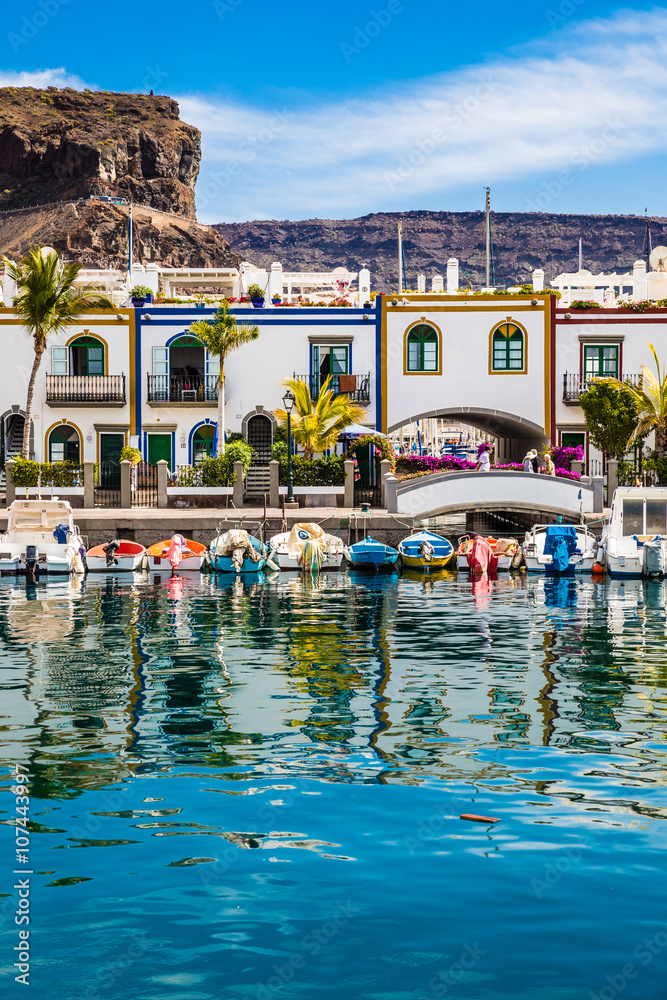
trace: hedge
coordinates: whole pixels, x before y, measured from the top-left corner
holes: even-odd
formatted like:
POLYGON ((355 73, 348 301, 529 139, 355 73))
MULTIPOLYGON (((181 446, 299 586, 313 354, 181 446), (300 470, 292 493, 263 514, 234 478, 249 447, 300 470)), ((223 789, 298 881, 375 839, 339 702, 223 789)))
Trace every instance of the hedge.
MULTIPOLYGON (((321 458, 309 461, 300 456, 292 456, 293 485, 301 487, 314 486, 341 486, 345 484, 344 457, 321 458)), ((280 485, 287 486, 287 465, 280 464, 280 485)))
POLYGON ((18 457, 14 461, 12 469, 12 477, 14 485, 20 487, 36 487, 41 480, 41 486, 50 486, 63 488, 81 486, 83 485, 83 470, 81 465, 71 462, 48 462, 40 463, 18 457))
POLYGON ((207 487, 232 486, 235 480, 233 467, 235 462, 243 462, 243 476, 245 480, 252 461, 253 449, 246 443, 242 441, 235 441, 228 444, 223 455, 208 458, 200 464, 180 469, 177 474, 173 476, 170 484, 174 486, 189 487, 196 486, 207 487))

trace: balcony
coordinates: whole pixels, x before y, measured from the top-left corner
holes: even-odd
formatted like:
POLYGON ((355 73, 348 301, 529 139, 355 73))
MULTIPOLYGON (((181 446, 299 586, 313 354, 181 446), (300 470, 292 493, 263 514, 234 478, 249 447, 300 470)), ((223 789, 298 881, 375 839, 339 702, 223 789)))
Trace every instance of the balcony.
MULTIPOLYGON (((565 373, 563 377, 563 394, 562 401, 567 405, 578 405, 581 394, 587 391, 593 381, 595 381, 596 376, 565 373)), ((642 378, 641 374, 632 374, 623 376, 623 382, 635 387, 641 387, 642 382, 642 378)))
MULTIPOLYGON (((361 404, 370 402, 370 373, 363 375, 332 375, 330 386, 336 396, 345 394, 353 401, 361 404), (343 381, 343 387, 341 390, 341 377, 343 381)), ((298 380, 309 383, 311 397, 313 401, 317 400, 326 377, 318 374, 308 375, 300 375, 294 374, 293 377, 298 380)))
POLYGON ((58 375, 46 374, 46 403, 51 406, 97 406, 120 407, 126 404, 125 375, 58 375))
POLYGON ((147 374, 147 402, 152 405, 174 404, 187 405, 216 405, 218 400, 218 375, 200 376, 151 375, 147 374))

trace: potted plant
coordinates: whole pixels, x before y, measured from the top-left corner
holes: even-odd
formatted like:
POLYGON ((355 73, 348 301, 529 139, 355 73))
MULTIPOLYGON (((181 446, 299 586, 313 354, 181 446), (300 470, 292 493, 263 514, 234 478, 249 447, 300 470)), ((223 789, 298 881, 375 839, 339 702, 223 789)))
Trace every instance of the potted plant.
POLYGON ((264 305, 264 292, 258 284, 251 284, 247 291, 247 294, 255 308, 262 308, 264 305))
POLYGON ((274 293, 272 297, 272 303, 275 307, 276 306, 281 304, 281 297, 278 293, 274 293))
POLYGON ((151 289, 146 286, 140 285, 134 285, 130 292, 132 303, 135 308, 139 308, 143 307, 147 298, 152 299, 151 289))

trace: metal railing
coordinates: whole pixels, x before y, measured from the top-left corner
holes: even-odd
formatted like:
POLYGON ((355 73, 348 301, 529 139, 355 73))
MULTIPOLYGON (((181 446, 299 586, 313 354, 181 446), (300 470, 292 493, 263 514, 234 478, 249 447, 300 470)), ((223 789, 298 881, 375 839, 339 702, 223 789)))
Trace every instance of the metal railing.
POLYGON ((117 403, 124 404, 126 400, 125 375, 60 375, 46 374, 46 403, 53 405, 77 403, 85 403, 102 404, 117 403))
MULTIPOLYGON (((356 378, 356 389, 340 388, 341 375, 336 374, 331 377, 330 387, 336 395, 345 393, 353 402, 366 403, 370 401, 370 372, 364 375, 350 376, 341 376, 345 379, 356 378)), ((299 375, 294 372, 293 377, 298 380, 309 383, 311 398, 316 401, 327 377, 317 373, 310 375, 299 375)))
MULTIPOLYGON (((563 377, 563 403, 578 403, 581 394, 587 391, 593 381, 600 376, 565 373, 563 377)), ((636 387, 641 387, 642 379, 641 374, 623 375, 623 382, 624 382, 636 387)))
POLYGON ((167 375, 155 375, 147 374, 147 380, 148 402, 173 402, 186 403, 217 402, 219 379, 217 375, 202 376, 198 375, 190 377, 167 375))

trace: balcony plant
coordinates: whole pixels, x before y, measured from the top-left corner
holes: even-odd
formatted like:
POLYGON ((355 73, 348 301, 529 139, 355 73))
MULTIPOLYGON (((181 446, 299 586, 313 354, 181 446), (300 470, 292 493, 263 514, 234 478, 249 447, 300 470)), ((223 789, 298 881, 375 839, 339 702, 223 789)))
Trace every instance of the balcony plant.
POLYGON ((247 294, 252 303, 254 308, 262 308, 264 305, 264 290, 257 284, 251 284, 247 290, 247 294))
MULTIPOLYGON (((238 324, 235 316, 229 312, 228 304, 224 302, 222 308, 216 311, 211 321, 198 320, 192 323, 188 331, 201 342, 210 354, 218 358, 219 362, 218 417, 218 428, 225 428, 225 420, 224 365, 228 354, 246 344, 258 338, 260 331, 256 325, 238 324)), ((225 453, 224 433, 218 433, 218 456, 225 453)))
POLYGON ((122 448, 120 455, 120 461, 130 461, 134 467, 142 461, 142 455, 140 450, 136 448, 128 446, 122 448))
POLYGON ((147 298, 152 300, 152 294, 151 289, 146 286, 140 285, 134 285, 130 292, 132 303, 136 308, 141 308, 144 304, 147 298))
POLYGON ((6 272, 16 284, 18 290, 13 302, 18 319, 33 339, 34 359, 28 384, 21 457, 28 460, 35 381, 50 335, 64 332, 77 322, 81 316, 93 310, 113 308, 111 301, 105 296, 99 286, 91 285, 77 287, 74 283, 81 268, 81 264, 74 262, 63 263, 60 252, 47 247, 31 249, 19 264, 3 257, 6 272))

